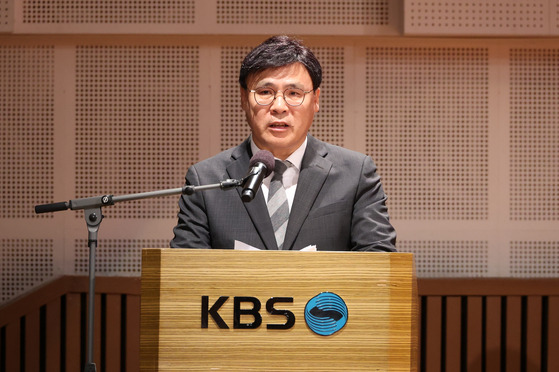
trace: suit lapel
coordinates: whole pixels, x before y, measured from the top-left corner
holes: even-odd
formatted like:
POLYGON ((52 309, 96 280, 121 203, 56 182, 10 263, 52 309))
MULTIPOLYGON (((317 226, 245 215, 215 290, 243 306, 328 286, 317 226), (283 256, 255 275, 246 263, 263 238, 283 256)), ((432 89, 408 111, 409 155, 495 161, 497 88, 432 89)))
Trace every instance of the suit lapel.
POLYGON ((333 164, 325 158, 327 151, 316 139, 309 135, 306 152, 303 158, 296 192, 292 208, 290 215, 284 243, 284 249, 293 249, 293 244, 317 197, 324 184, 324 183, 333 164))
MULTIPOLYGON (((268 250, 278 250, 273 229, 263 194, 260 190, 251 202, 243 203, 257 231, 268 250)), ((251 155, 250 148, 250 138, 235 149, 232 154, 232 161, 227 167, 227 172, 230 178, 237 179, 244 177, 248 170, 251 155)), ((237 188, 240 200, 242 188, 237 188)))

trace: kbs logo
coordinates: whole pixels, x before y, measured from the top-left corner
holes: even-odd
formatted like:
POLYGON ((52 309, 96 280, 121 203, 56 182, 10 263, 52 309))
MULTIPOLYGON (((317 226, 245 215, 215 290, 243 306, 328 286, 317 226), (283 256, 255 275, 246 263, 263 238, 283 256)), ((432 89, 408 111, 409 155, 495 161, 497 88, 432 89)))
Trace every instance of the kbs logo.
MULTIPOLYGON (((305 308, 305 320, 309 328, 314 332, 323 336, 331 335, 344 327, 348 319, 348 308, 340 296, 330 292, 323 292, 309 300, 305 308)), ((233 329, 252 329, 259 328, 263 323, 261 312, 262 304, 258 298, 245 296, 235 296, 233 300, 233 329), (244 323, 240 320, 242 316, 249 316, 253 321, 249 323, 244 323)), ((282 323, 265 324, 267 329, 283 330, 293 328, 296 318, 293 312, 289 310, 276 308, 281 304, 293 304, 293 297, 272 297, 266 301, 266 310, 268 314, 284 316, 286 321, 282 323)), ((222 329, 230 328, 219 313, 220 309, 228 301, 229 296, 221 296, 210 308, 209 296, 201 296, 201 328, 209 328, 209 318, 211 317, 217 326, 222 329)))
POLYGON ((307 324, 312 331, 320 335, 327 336, 334 334, 343 328, 347 322, 348 318, 348 310, 347 306, 341 297, 336 294, 328 292, 323 292, 309 300, 305 308, 305 319, 307 324))

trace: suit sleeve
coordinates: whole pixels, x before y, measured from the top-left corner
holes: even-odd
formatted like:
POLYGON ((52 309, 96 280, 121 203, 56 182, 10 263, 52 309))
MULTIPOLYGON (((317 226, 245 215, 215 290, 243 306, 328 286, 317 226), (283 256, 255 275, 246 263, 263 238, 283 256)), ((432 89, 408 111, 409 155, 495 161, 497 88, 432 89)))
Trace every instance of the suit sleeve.
POLYGON ((392 252, 396 251, 395 247, 396 241, 396 233, 390 222, 386 203, 387 197, 383 189, 380 178, 376 171, 376 166, 370 157, 366 155, 362 164, 361 177, 355 199, 351 230, 352 250, 367 251, 392 252))
MULTIPOLYGON (((196 192, 191 195, 181 195, 179 201, 178 224, 173 228, 174 236, 170 243, 171 248, 211 248, 211 242, 208 218, 206 212, 204 196, 202 192, 196 192)), ((200 183, 196 168, 194 166, 189 168, 186 177, 186 185, 199 185, 200 183)))

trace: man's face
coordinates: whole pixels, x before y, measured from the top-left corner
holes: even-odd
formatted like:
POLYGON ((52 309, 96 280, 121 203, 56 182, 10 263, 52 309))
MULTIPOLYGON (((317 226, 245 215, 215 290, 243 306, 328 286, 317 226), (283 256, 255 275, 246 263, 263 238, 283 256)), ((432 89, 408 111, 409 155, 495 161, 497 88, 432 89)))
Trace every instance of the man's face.
POLYGON ((302 144, 312 123, 315 113, 319 111, 319 97, 320 89, 306 94, 303 103, 299 106, 291 106, 286 103, 283 96, 284 89, 297 88, 307 91, 312 91, 313 87, 311 78, 305 67, 300 62, 290 65, 261 71, 255 74, 251 74, 247 79, 248 90, 241 88, 241 105, 246 114, 247 120, 252 132, 253 141, 260 149, 270 151, 275 157, 284 160, 302 144), (254 93, 249 92, 262 87, 270 88, 276 91, 276 97, 272 103, 266 106, 260 105, 255 101, 254 93))

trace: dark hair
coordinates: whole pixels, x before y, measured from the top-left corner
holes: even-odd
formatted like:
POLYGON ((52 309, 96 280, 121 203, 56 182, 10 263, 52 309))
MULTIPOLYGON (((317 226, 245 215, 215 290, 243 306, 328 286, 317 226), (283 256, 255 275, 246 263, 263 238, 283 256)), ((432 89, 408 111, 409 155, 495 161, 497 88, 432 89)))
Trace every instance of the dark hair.
POLYGON ((310 49, 303 45, 301 41, 292 38, 288 36, 273 36, 262 43, 251 51, 244 59, 241 66, 239 80, 240 85, 247 90, 247 79, 249 75, 266 69, 286 66, 299 62, 305 66, 311 78, 313 86, 313 91, 320 87, 322 76, 322 71, 320 63, 310 49))

